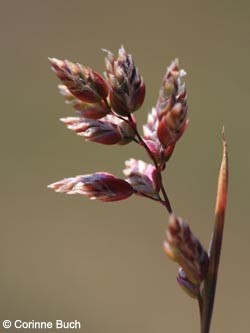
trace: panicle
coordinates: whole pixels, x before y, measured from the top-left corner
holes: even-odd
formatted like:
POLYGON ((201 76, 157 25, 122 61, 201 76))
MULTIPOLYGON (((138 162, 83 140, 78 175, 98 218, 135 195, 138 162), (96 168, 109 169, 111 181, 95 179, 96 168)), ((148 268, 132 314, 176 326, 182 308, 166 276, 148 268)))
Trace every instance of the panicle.
POLYGON ((105 75, 106 79, 109 84, 109 99, 111 106, 116 113, 122 116, 128 116, 129 113, 131 113, 140 108, 144 100, 145 94, 145 85, 143 79, 140 75, 137 68, 135 66, 131 55, 127 53, 122 45, 118 52, 118 57, 116 58, 110 51, 106 51, 107 55, 105 59, 105 64, 106 70, 105 75))
POLYGON ((152 198, 157 199, 159 198, 159 190, 160 186, 157 175, 157 171, 155 167, 151 164, 146 163, 141 160, 131 159, 124 162, 126 167, 123 172, 127 178, 128 183, 129 182, 136 192, 136 194, 145 195, 152 198))
POLYGON ((99 103, 102 99, 106 99, 108 95, 108 87, 105 81, 100 74, 94 71, 90 68, 77 63, 77 64, 71 62, 67 60, 61 60, 54 58, 49 58, 53 70, 57 76, 68 89, 71 93, 79 99, 84 102, 91 103, 99 103))
POLYGON ((121 200, 125 199, 132 195, 134 191, 131 185, 126 181, 122 179, 118 178, 111 174, 106 172, 96 172, 96 173, 85 175, 80 175, 75 177, 67 178, 49 185, 48 187, 53 189, 57 192, 69 194, 78 194, 85 195, 92 199, 97 199, 102 201, 109 202, 121 200))
POLYGON ((188 280, 193 284, 198 285, 205 279, 208 269, 209 260, 207 253, 200 243, 198 239, 194 236, 189 227, 182 219, 177 217, 172 213, 169 218, 169 226, 166 235, 166 240, 164 243, 164 249, 167 255, 173 260, 177 262, 181 266, 185 273, 188 280))
POLYGON ((126 144, 130 142, 134 138, 135 134, 133 129, 123 120, 118 118, 111 115, 108 115, 100 119, 92 119, 81 117, 71 117, 61 118, 60 120, 67 125, 67 128, 74 131, 79 135, 84 137, 86 140, 107 145, 118 144, 126 144))
POLYGON ((88 67, 66 60, 50 59, 53 71, 62 82, 59 86, 60 93, 64 96, 66 103, 71 105, 78 113, 78 117, 69 117, 60 119, 68 128, 87 140, 107 145, 124 144, 134 141, 144 147, 153 164, 131 158, 125 162, 125 168, 123 172, 127 178, 122 180, 107 172, 97 172, 63 179, 47 186, 60 193, 85 195, 92 199, 96 199, 106 202, 111 202, 125 199, 134 194, 140 195, 155 200, 164 205, 169 213, 169 224, 164 243, 164 249, 167 256, 179 265, 178 283, 187 294, 199 301, 202 332, 208 332, 212 313, 221 248, 227 199, 228 177, 228 168, 227 145, 223 132, 223 157, 219 176, 215 216, 215 224, 209 251, 209 255, 184 221, 172 213, 172 208, 163 184, 161 173, 164 169, 175 148, 176 143, 183 134, 188 125, 187 113, 188 109, 186 89, 182 79, 186 74, 184 70, 180 69, 178 59, 174 60, 167 69, 159 94, 156 106, 149 112, 146 123, 143 127, 143 137, 139 134, 135 118, 132 113, 142 106, 145 96, 145 84, 135 65, 131 55, 121 46, 117 57, 111 52, 106 50, 104 78, 98 73, 88 67))

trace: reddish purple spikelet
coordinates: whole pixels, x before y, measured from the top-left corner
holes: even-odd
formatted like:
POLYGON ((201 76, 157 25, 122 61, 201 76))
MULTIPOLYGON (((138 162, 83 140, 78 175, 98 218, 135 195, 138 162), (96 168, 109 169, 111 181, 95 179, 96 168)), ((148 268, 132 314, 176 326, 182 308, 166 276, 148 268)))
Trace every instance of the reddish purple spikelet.
POLYGON ((80 117, 71 117, 61 118, 60 120, 67 125, 67 128, 74 131, 79 135, 84 137, 86 140, 107 145, 118 144, 124 144, 128 143, 133 139, 134 135, 133 129, 130 128, 126 122, 122 120, 111 115, 106 116, 98 120, 80 117))
POLYGON ((107 51, 107 56, 105 59, 106 70, 105 75, 110 87, 109 96, 110 103, 114 111, 118 114, 122 116, 126 116, 130 113, 140 108, 144 100, 145 94, 145 86, 144 82, 142 78, 139 74, 138 70, 135 66, 131 55, 127 53, 123 46, 119 50, 117 59, 110 51, 107 51))
POLYGON ((136 194, 147 196, 155 199, 159 199, 159 185, 158 180, 156 176, 157 170, 154 166, 145 162, 141 160, 130 159, 124 163, 126 167, 123 172, 127 178, 128 183, 129 182, 136 192, 136 194))
POLYGON ((151 152, 155 158, 157 162, 161 162, 162 156, 161 151, 162 153, 162 145, 158 138, 157 134, 157 130, 159 122, 157 113, 156 108, 152 108, 151 112, 148 113, 147 122, 147 123, 143 125, 143 137, 145 142, 149 148, 151 152))
POLYGON ((179 264, 183 269, 186 275, 188 280, 194 284, 199 285, 205 278, 207 273, 209 261, 208 256, 206 252, 203 248, 198 239, 194 236, 189 227, 183 220, 177 217, 173 214, 171 214, 169 220, 169 226, 164 244, 164 249, 167 255, 173 260, 179 263, 179 264))
POLYGON ((55 58, 49 58, 52 68, 57 76, 73 95, 80 99, 81 101, 89 103, 95 103, 99 102, 107 97, 108 93, 108 87, 105 81, 100 74, 87 67, 80 64, 76 64, 71 62, 67 60, 59 60, 55 58))
POLYGON ((178 61, 176 58, 171 64, 168 68, 165 76, 163 82, 160 92, 156 108, 157 116, 158 114, 159 124, 157 130, 157 135, 159 139, 163 146, 167 146, 174 143, 181 137, 184 132, 186 128, 188 123, 187 116, 187 104, 186 91, 185 84, 182 83, 181 78, 186 74, 184 70, 180 70, 178 61))
POLYGON ((177 281, 182 289, 183 289, 185 293, 189 295, 190 297, 198 299, 200 295, 200 285, 195 284, 193 283, 188 279, 186 274, 183 268, 181 267, 179 267, 179 273, 177 277, 177 281))
POLYGON ((151 112, 148 115, 147 123, 143 125, 144 141, 148 147, 157 162, 163 165, 168 161, 172 154, 175 147, 175 142, 166 146, 163 145, 159 140, 157 131, 159 126, 159 122, 158 115, 156 109, 157 108, 152 108, 151 112))
POLYGON ((59 91, 64 98, 66 103, 71 105, 75 109, 76 109, 78 114, 85 118, 98 119, 103 117, 110 113, 110 109, 107 106, 102 100, 98 103, 87 103, 82 101, 78 98, 73 95, 66 86, 67 85, 58 85, 59 91))
POLYGON ((97 172, 92 174, 86 175, 82 175, 61 180, 50 185, 48 187, 53 189, 58 192, 69 194, 77 194, 86 195, 92 199, 96 199, 107 202, 116 201, 122 200, 127 198, 132 195, 134 191, 131 185, 126 181, 122 179, 118 178, 111 174, 106 172, 97 172))
POLYGON ((184 70, 180 70, 177 58, 168 68, 161 87, 158 100, 155 108, 152 108, 151 112, 148 115, 147 123, 143 127, 144 136, 145 142, 158 163, 162 164, 164 170, 165 163, 169 160, 174 150, 175 145, 184 132, 188 124, 187 115, 187 104, 186 89, 184 84, 181 80, 184 75, 186 74, 184 70))

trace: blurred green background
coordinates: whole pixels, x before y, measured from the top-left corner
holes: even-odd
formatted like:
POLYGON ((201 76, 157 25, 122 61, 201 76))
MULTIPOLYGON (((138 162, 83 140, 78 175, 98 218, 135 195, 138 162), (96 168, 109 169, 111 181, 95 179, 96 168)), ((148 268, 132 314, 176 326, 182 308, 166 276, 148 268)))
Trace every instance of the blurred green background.
POLYGON ((165 210, 153 202, 135 197, 113 204, 91 201, 84 197, 60 195, 46 188, 47 184, 66 177, 104 170, 121 176, 125 160, 131 157, 146 158, 135 144, 124 146, 104 146, 85 142, 58 121, 59 117, 74 115, 73 109, 66 105, 57 90, 58 81, 50 69, 47 57, 65 58, 85 64, 102 73, 104 69, 104 55, 100 48, 106 48, 116 53, 122 43, 131 54, 146 82, 147 95, 142 109, 135 114, 140 128, 145 121, 147 113, 156 102, 159 87, 167 65, 177 56, 180 60, 180 66, 188 71, 186 79, 188 94, 190 126, 178 145, 165 173, 165 183, 176 213, 187 220, 204 245, 208 247, 212 225, 218 173, 222 152, 221 131, 224 124, 229 147, 230 167, 229 199, 217 293, 211 332, 246 332, 250 323, 249 316, 250 303, 249 286, 250 275, 249 258, 250 241, 249 202, 249 112, 250 6, 248 1, 151 1, 147 3, 142 1, 48 1, 1 1, 0 22, 1 50, 1 141, 1 230, 0 234, 1 278, 0 319, 50 321, 61 319, 66 321, 77 320, 82 323, 81 332, 92 333, 136 333, 199 332, 198 305, 180 290, 176 282, 177 266, 166 258, 162 246, 168 219, 165 210))

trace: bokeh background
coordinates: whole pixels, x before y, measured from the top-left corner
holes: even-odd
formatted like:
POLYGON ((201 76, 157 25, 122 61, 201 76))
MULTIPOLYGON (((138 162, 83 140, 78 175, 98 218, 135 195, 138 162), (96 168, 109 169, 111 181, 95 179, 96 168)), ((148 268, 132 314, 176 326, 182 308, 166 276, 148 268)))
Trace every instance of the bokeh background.
POLYGON ((176 282, 177 266, 166 258, 162 246, 168 218, 164 209, 155 203, 136 197, 113 204, 91 201, 84 197, 60 195, 47 189, 46 185, 61 178, 103 170, 122 176, 125 160, 131 157, 145 158, 144 153, 134 144, 123 146, 104 146, 85 142, 59 122, 57 118, 75 114, 57 92, 58 81, 50 69, 47 57, 65 58, 85 64, 102 73, 104 69, 104 55, 100 48, 106 48, 116 53, 122 43, 131 54, 146 82, 147 96, 142 109, 136 113, 139 128, 145 122, 147 113, 156 102, 159 87, 167 65, 177 56, 188 73, 186 80, 188 92, 190 126, 177 147, 165 173, 165 183, 176 213, 184 217, 205 246, 208 247, 213 220, 217 178, 222 152, 221 131, 224 124, 229 146, 230 168, 230 190, 217 293, 211 332, 247 332, 250 323, 249 314, 250 305, 249 284, 250 278, 249 255, 250 244, 249 197, 249 112, 250 6, 248 1, 148 1, 52 1, 1 1, 0 22, 1 54, 0 104, 1 108, 1 223, 0 241, 1 277, 0 319, 48 321, 59 319, 66 321, 79 320, 82 325, 80 332, 93 333, 136 333, 199 332, 198 305, 180 290, 176 282))

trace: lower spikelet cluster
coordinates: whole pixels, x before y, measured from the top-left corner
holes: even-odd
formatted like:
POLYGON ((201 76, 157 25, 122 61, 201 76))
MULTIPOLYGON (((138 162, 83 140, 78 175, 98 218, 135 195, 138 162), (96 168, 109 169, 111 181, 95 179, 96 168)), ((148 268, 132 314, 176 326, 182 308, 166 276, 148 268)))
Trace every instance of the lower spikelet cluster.
POLYGON ((207 253, 202 246, 199 240, 195 237, 190 229, 189 225, 185 223, 182 219, 177 217, 173 214, 171 214, 169 220, 169 226, 166 235, 166 240, 164 243, 164 248, 165 252, 170 258, 178 263, 183 270, 185 274, 185 279, 190 281, 191 284, 196 285, 200 285, 205 278, 208 270, 209 260, 207 253))

